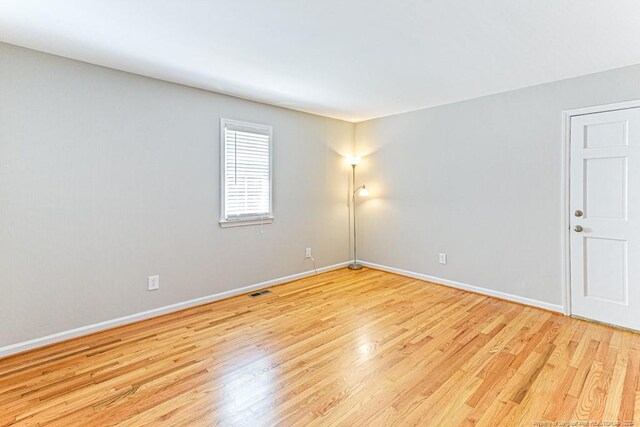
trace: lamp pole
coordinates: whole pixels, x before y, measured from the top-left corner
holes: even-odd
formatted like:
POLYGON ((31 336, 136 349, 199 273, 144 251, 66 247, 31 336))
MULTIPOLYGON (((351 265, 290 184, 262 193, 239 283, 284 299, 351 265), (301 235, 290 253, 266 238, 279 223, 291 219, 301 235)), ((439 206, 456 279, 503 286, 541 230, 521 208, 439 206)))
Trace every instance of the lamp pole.
POLYGON ((364 187, 364 186, 356 188, 356 168, 357 164, 353 163, 352 166, 352 176, 353 188, 352 197, 353 219, 353 261, 348 267, 349 269, 354 270, 358 270, 362 269, 362 265, 357 263, 357 241, 356 218, 356 195, 359 189, 364 187))

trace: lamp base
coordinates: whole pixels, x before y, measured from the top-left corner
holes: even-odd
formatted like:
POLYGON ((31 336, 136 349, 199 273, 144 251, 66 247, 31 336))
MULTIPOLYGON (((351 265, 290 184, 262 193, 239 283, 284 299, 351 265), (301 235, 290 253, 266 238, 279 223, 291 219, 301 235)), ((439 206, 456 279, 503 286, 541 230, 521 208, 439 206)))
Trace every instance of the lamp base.
POLYGON ((359 270, 363 268, 364 267, 360 264, 356 263, 353 263, 348 265, 348 269, 353 270, 359 270))

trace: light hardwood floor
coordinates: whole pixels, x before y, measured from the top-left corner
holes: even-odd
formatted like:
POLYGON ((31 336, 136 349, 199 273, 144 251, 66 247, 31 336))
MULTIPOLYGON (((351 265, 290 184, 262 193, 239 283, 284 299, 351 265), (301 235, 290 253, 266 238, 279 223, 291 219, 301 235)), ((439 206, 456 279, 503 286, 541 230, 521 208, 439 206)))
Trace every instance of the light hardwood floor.
POLYGON ((102 426, 111 425, 364 425, 439 425, 533 426, 536 421, 622 421, 640 426, 640 335, 548 312, 370 269, 354 272, 344 269, 271 288, 272 294, 253 299, 245 295, 228 299, 0 360, 0 425, 102 426))

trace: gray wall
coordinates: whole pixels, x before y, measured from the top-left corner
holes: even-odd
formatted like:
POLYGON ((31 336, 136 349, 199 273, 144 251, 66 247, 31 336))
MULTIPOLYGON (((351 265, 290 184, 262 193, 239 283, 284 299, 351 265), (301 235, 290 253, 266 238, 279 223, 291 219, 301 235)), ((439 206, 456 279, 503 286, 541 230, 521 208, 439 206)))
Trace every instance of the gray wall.
MULTIPOLYGON (((0 347, 62 331, 309 270, 312 266, 304 260, 304 247, 311 247, 320 267, 349 259, 347 194, 349 171, 341 156, 353 152, 354 124, 269 106, 116 71, 0 43, 0 347), (274 202, 276 220, 272 225, 220 229, 219 224, 219 117, 273 124, 275 141, 274 202), (147 292, 146 277, 161 274, 161 290, 147 292)), ((359 210, 359 255, 363 260, 553 303, 561 304, 561 110, 640 98, 640 65, 366 122, 355 125, 356 151, 365 155, 358 174, 373 192, 359 210), (448 252, 448 265, 437 263, 437 252, 448 252)))
POLYGON ((304 247, 311 247, 319 267, 346 261, 349 255, 347 192, 349 169, 340 156, 352 152, 354 124, 274 107, 129 74, 0 43, 0 347, 62 331, 309 270, 313 266, 304 260, 304 247), (219 117, 271 124, 274 128, 274 224, 220 229, 219 224, 219 117), (160 291, 147 292, 147 275, 160 274, 160 291))
POLYGON ((586 76, 356 124, 356 148, 365 157, 360 168, 362 179, 371 190, 372 196, 361 204, 359 250, 360 258, 366 261, 513 294, 553 304, 561 304, 562 290, 561 218, 562 110, 629 100, 640 98, 640 65, 586 76), (447 252, 448 265, 438 264, 438 252, 447 252))

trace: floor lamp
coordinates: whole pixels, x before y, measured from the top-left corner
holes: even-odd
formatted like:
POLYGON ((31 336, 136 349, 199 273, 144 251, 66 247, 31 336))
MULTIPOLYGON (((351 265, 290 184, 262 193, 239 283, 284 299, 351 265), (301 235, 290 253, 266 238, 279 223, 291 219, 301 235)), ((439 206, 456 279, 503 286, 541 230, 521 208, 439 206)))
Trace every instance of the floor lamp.
POLYGON ((362 158, 355 156, 347 158, 352 167, 352 190, 353 188, 351 203, 352 201, 353 215, 353 262, 347 266, 352 270, 358 270, 362 269, 362 265, 357 263, 357 241, 356 218, 356 195, 367 196, 369 193, 365 185, 363 185, 356 187, 356 167, 362 158))

